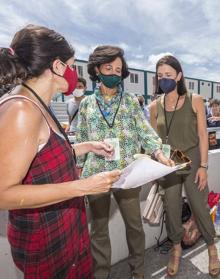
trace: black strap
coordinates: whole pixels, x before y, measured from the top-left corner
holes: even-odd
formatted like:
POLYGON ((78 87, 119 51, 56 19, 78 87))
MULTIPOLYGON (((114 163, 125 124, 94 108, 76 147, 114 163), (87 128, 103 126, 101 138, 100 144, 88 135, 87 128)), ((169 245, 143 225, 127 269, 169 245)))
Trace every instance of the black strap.
POLYGON ((162 246, 160 244, 160 239, 162 235, 164 226, 165 215, 165 211, 163 211, 162 218, 161 217, 162 221, 161 226, 161 230, 158 238, 155 237, 155 238, 157 241, 157 247, 158 247, 162 246))
POLYGON ((166 132, 166 144, 168 141, 168 137, 170 130, 171 126, 176 110, 179 100, 180 96, 179 94, 178 97, 177 101, 175 105, 174 111, 173 111, 169 125, 168 125, 166 112, 165 105, 165 94, 164 96, 164 114, 165 118, 166 132))
POLYGON ((70 120, 70 125, 76 116, 79 110, 78 108, 73 115, 70 120))
POLYGON ((22 83, 22 86, 26 87, 37 99, 48 113, 56 124, 59 130, 62 134, 70 146, 73 152, 75 163, 76 161, 76 156, 75 151, 70 142, 68 137, 63 128, 56 117, 55 116, 51 110, 37 94, 33 89, 26 84, 24 83, 22 83))
POLYGON ((96 101, 100 111, 103 118, 107 124, 109 128, 113 128, 115 120, 116 117, 120 107, 122 98, 122 91, 121 93, 119 103, 119 104, 115 113, 113 119, 112 123, 109 123, 104 114, 100 106, 100 104, 96 98, 96 101))
POLYGON ((166 213, 164 209, 163 214, 161 220, 162 224, 161 222, 161 229, 160 234, 158 238, 156 236, 155 238, 157 242, 157 243, 154 248, 155 251, 158 251, 159 249, 160 254, 167 254, 168 252, 172 247, 173 246, 171 241, 170 241, 168 237, 167 236, 164 240, 160 241, 161 236, 162 236, 165 220, 165 213, 166 213))

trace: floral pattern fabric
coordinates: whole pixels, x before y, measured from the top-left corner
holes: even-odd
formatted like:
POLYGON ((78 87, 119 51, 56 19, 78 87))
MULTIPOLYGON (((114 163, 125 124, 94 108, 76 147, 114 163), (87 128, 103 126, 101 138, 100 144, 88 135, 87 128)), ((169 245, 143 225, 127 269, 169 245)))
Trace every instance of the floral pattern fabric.
POLYGON ((100 88, 96 88, 94 94, 86 97, 80 104, 76 137, 78 142, 93 141, 102 141, 107 138, 118 138, 120 147, 120 160, 114 161, 108 161, 103 157, 90 152, 87 156, 83 158, 84 162, 79 160, 79 164, 83 167, 82 177, 87 177, 93 174, 103 171, 109 171, 115 169, 122 169, 132 162, 134 159, 133 155, 140 152, 141 146, 145 149, 146 153, 152 153, 161 147, 161 140, 146 119, 136 97, 124 92, 119 86, 118 90, 118 94, 112 98, 109 102, 105 102, 99 89, 100 88), (112 124, 114 119, 115 118, 114 124, 111 129, 106 122, 112 124), (104 119, 103 115, 105 116, 106 120, 104 119))

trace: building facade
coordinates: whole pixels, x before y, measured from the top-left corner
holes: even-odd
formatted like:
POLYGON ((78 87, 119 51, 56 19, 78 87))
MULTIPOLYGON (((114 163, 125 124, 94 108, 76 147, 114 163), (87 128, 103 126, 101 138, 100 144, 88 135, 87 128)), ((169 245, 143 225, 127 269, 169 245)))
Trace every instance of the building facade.
MULTIPOLYGON (((155 72, 144 70, 139 69, 129 68, 130 74, 124 81, 122 85, 125 91, 137 95, 143 95, 147 104, 148 102, 149 104, 151 95, 153 95, 155 91, 155 72)), ((186 85, 189 92, 194 93, 200 94, 204 98, 211 98, 220 99, 220 82, 216 82, 207 80, 203 80, 189 77, 185 77, 186 85)), ((92 94, 95 86, 95 83, 90 80, 87 71, 87 61, 83 60, 76 60, 76 67, 78 75, 86 79, 87 83, 87 95, 92 94)), ((64 101, 69 97, 59 95, 56 100, 59 101, 64 101)))

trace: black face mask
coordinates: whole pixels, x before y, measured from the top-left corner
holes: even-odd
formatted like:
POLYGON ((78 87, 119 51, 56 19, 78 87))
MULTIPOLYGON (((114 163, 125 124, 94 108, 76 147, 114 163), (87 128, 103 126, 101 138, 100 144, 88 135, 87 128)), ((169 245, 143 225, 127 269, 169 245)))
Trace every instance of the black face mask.
POLYGON ((165 78, 160 79, 158 80, 159 86, 164 93, 167 94, 171 92, 175 89, 177 84, 175 80, 173 79, 165 78))

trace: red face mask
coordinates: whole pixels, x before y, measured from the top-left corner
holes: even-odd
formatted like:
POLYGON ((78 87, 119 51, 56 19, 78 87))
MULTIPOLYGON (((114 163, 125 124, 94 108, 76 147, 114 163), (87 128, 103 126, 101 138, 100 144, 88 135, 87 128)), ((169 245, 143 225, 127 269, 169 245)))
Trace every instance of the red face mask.
POLYGON ((72 68, 68 65, 67 66, 63 75, 63 78, 67 81, 68 85, 68 90, 65 92, 62 93, 66 95, 66 96, 70 95, 75 89, 77 84, 78 78, 78 77, 76 69, 72 68))

